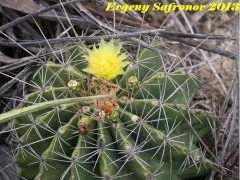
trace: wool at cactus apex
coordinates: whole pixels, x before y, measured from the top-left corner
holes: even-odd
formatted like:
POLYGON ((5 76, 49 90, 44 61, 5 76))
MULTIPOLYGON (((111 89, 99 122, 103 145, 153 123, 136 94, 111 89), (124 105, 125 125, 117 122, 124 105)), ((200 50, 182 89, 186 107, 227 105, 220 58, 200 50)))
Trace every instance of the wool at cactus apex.
POLYGON ((202 11, 205 9, 206 5, 194 4, 185 4, 187 5, 173 3, 167 4, 163 4, 159 2, 157 2, 153 4, 126 4, 122 5, 115 2, 109 2, 107 5, 105 10, 108 11, 118 11, 122 13, 126 13, 128 11, 134 11, 142 13, 146 13, 150 9, 153 11, 162 11, 165 13, 169 13, 170 11, 174 11, 178 10, 183 11, 202 11))

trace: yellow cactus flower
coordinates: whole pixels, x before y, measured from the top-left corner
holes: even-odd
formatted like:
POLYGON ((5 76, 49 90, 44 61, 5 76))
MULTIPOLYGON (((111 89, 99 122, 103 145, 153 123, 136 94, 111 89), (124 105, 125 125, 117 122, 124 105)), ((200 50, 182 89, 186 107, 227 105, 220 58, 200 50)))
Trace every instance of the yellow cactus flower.
POLYGON ((124 73, 123 68, 130 63, 126 61, 124 61, 127 57, 127 53, 120 53, 121 47, 122 49, 122 44, 117 45, 114 45, 114 41, 112 40, 109 42, 105 42, 102 38, 100 42, 98 49, 94 44, 93 50, 87 49, 87 54, 83 56, 88 63, 88 67, 83 70, 86 72, 92 74, 98 78, 101 78, 106 80, 110 80, 114 79, 117 75, 120 75, 124 73))

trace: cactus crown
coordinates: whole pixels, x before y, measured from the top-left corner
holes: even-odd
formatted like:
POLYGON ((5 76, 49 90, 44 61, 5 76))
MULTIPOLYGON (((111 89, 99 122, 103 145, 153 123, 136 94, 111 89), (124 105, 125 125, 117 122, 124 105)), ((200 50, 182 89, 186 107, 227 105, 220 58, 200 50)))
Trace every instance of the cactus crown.
POLYGON ((16 160, 20 170, 20 176, 27 179, 106 179, 126 179, 161 180, 172 179, 177 180, 205 175, 213 168, 213 163, 205 157, 204 152, 196 146, 199 137, 203 137, 209 134, 214 123, 212 116, 199 110, 190 108, 189 105, 199 86, 198 77, 192 73, 186 73, 181 70, 170 72, 164 66, 162 56, 158 48, 148 49, 143 49, 135 61, 130 63, 123 60, 127 57, 125 53, 120 54, 121 45, 114 46, 113 41, 106 43, 102 39, 98 49, 94 46, 93 50, 88 49, 86 55, 76 42, 69 44, 66 53, 65 63, 57 64, 50 62, 39 68, 33 78, 32 82, 37 88, 32 91, 19 106, 23 107, 30 106, 32 103, 36 103, 59 99, 95 95, 108 95, 100 99, 89 100, 79 103, 64 104, 25 115, 16 119, 14 125, 16 131, 15 136, 20 143, 16 156, 16 160), (191 130, 194 129, 197 135, 191 130))

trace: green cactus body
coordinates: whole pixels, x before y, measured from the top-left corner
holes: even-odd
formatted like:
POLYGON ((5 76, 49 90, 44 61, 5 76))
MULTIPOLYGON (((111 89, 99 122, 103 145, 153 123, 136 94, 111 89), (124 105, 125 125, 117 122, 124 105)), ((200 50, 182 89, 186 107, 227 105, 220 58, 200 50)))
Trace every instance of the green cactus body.
POLYGON ((103 81, 99 79, 94 80, 89 74, 83 71, 87 64, 83 57, 83 51, 74 42, 68 46, 65 63, 57 64, 50 62, 39 68, 33 78, 32 83, 36 88, 25 99, 20 106, 25 107, 35 103, 67 98, 103 94, 113 95, 111 97, 79 103, 64 104, 25 115, 16 119, 14 124, 20 144, 15 158, 20 170, 20 177, 27 179, 41 179, 45 180, 62 179, 78 180, 107 179, 170 180, 177 180, 207 175, 213 167, 213 163, 205 157, 203 152, 196 145, 198 138, 192 131, 189 125, 197 132, 199 137, 203 137, 210 133, 214 123, 213 117, 199 110, 189 108, 188 106, 199 86, 198 78, 193 74, 177 70, 173 72, 169 72, 164 68, 161 54, 156 50, 143 49, 137 60, 127 66, 124 74, 119 76, 112 81, 103 81))

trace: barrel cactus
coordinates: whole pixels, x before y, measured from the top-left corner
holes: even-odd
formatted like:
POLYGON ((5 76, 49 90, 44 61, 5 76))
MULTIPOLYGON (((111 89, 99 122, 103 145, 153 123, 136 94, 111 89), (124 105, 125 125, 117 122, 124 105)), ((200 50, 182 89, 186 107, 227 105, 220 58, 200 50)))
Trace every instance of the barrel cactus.
POLYGON ((50 61, 41 66, 36 72, 32 80, 33 89, 22 101, 18 108, 27 107, 38 103, 61 99, 92 96, 97 95, 105 95, 101 98, 95 99, 87 99, 83 101, 57 105, 53 107, 39 110, 16 118, 13 124, 15 138, 19 143, 15 157, 19 170, 19 176, 25 179, 41 179, 45 180, 62 179, 76 180, 99 179, 108 179, 170 180, 176 180, 192 178, 203 176, 209 173, 213 167, 213 163, 205 157, 205 154, 197 144, 201 138, 209 134, 214 126, 214 119, 212 115, 197 109, 193 109, 189 105, 199 86, 198 78, 195 74, 178 69, 170 72, 165 65, 158 46, 143 49, 135 60, 129 61, 127 55, 122 49, 122 45, 113 41, 107 42, 101 40, 98 46, 92 48, 82 47, 76 43, 68 44, 64 57, 59 55, 59 64, 50 61))

